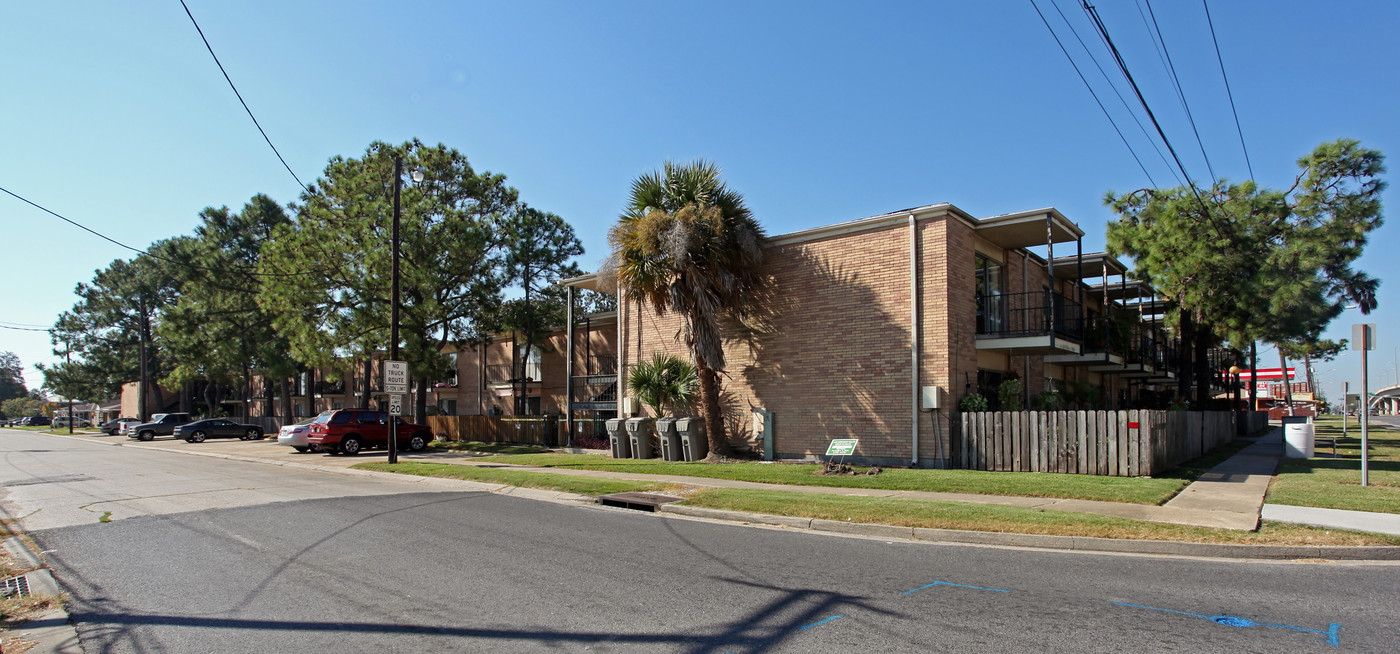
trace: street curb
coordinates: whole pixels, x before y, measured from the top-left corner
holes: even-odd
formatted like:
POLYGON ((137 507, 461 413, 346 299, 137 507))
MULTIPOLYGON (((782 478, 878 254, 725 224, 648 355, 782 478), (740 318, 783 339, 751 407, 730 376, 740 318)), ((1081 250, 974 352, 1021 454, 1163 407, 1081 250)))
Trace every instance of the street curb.
POLYGON ((0 543, 4 550, 16 557, 20 563, 20 567, 27 568, 40 568, 45 565, 40 558, 17 536, 13 536, 0 543))
MULTIPOLYGON (((658 512, 732 522, 790 527, 828 533, 929 542, 1030 548, 1082 552, 1180 556, 1209 558, 1278 560, 1317 559, 1353 561, 1400 561, 1400 546, 1296 546, 1216 544, 971 531, 908 527, 760 514, 668 504, 658 507, 658 512)), ((440 482, 458 487, 466 485, 488 492, 556 503, 593 504, 594 498, 567 493, 480 482, 335 467, 208 452, 174 450, 131 442, 105 442, 65 435, 54 435, 64 438, 151 450, 346 474, 353 474, 424 483, 440 482)))
POLYGON ((658 507, 658 512, 730 522, 790 527, 821 532, 928 542, 1015 547, 1084 552, 1160 555, 1207 558, 1292 560, 1313 559, 1356 561, 1400 561, 1400 546, 1295 546, 1215 544, 1008 533, 905 527, 762 514, 669 504, 658 507))

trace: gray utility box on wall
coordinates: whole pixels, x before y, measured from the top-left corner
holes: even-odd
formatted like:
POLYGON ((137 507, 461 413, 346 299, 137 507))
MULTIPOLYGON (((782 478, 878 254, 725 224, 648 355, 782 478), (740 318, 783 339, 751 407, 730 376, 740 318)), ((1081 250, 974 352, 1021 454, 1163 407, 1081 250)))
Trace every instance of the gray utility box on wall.
POLYGON ((662 458, 666 461, 679 461, 683 459, 681 439, 676 426, 677 418, 660 418, 654 423, 660 444, 662 458))
POLYGON ((653 418, 628 418, 626 422, 626 428, 632 451, 633 458, 640 459, 652 459, 653 418))
POLYGON ((622 459, 631 458, 631 449, 628 435, 624 426, 625 419, 619 418, 609 419, 605 422, 606 430, 609 436, 613 458, 618 459, 622 459))
POLYGON ((677 418, 676 427, 680 436, 682 449, 685 461, 697 461, 705 458, 709 454, 707 436, 704 419, 700 417, 677 418))

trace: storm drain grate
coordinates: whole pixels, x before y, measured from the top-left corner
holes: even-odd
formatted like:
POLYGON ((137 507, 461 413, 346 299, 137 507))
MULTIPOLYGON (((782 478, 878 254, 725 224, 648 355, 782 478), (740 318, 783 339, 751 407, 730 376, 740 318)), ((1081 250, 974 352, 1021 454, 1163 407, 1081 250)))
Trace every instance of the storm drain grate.
POLYGON ((27 576, 23 575, 9 578, 0 581, 0 597, 8 598, 13 597, 26 597, 31 595, 27 576))
POLYGON ((599 496, 596 501, 602 505, 644 511, 656 512, 659 505, 680 501, 680 498, 654 494, 633 492, 625 492, 599 496))

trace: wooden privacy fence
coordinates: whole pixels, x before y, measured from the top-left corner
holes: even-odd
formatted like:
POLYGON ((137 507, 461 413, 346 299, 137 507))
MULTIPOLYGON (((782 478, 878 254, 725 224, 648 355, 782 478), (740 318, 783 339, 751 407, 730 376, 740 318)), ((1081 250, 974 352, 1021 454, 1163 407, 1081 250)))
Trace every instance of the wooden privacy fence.
POLYGON ((450 441, 474 441, 531 444, 553 447, 558 446, 560 439, 559 419, 548 417, 518 417, 469 415, 465 416, 428 416, 427 423, 435 435, 450 441))
POLYGON ((1235 418, 1239 416, 1251 433, 1268 425, 1266 412, 1204 412, 1131 410, 1125 411, 990 412, 962 413, 951 444, 953 466, 974 470, 1040 472, 1118 476, 1151 476, 1197 457, 1235 438, 1235 418))

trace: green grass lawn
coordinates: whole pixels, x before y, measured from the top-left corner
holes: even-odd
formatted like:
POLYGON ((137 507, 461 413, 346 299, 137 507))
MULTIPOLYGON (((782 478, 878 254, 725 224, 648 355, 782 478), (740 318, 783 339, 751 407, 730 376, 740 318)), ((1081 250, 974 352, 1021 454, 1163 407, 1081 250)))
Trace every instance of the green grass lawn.
POLYGON ((995 532, 1208 543, 1290 545, 1400 545, 1400 537, 1330 530, 1305 526, 1268 523, 1256 532, 1203 528, 1148 522, 1093 514, 1004 506, 904 499, 816 495, 789 492, 724 489, 713 489, 699 492, 685 501, 686 505, 766 514, 918 527, 995 532))
POLYGON ((523 445, 510 443, 473 441, 433 441, 428 445, 432 448, 453 451, 462 451, 498 454, 536 454, 549 452, 548 448, 535 445, 523 445))
POLYGON ((1361 487, 1360 430, 1354 419, 1348 419, 1347 438, 1340 438, 1342 431, 1341 417, 1318 417, 1315 426, 1317 441, 1314 459, 1283 459, 1265 499, 1267 503, 1390 513, 1400 513, 1400 432, 1372 424, 1368 430, 1369 444, 1369 486, 1361 487), (1337 458, 1332 458, 1331 438, 1337 435, 1337 458))
POLYGON ((885 469, 879 475, 827 476, 814 474, 822 467, 815 464, 741 462, 730 463, 668 462, 660 460, 613 459, 605 455, 555 454, 497 456, 486 460, 507 464, 648 474, 675 475, 792 485, 945 492, 998 495, 1083 499, 1157 505, 1165 502, 1181 490, 1193 476, 1185 473, 1159 478, 1132 478, 1036 473, 914 469, 885 469))

